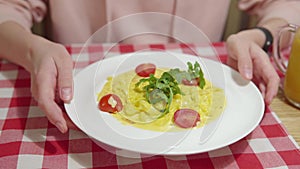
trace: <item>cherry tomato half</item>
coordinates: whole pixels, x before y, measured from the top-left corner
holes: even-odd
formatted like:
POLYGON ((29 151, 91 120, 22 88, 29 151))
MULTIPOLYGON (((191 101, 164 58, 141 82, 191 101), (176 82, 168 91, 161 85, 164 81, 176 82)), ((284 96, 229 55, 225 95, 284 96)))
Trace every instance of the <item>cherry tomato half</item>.
POLYGON ((191 86, 198 86, 199 84, 199 78, 197 78, 190 80, 190 81, 186 79, 183 79, 182 82, 184 85, 191 86))
POLYGON ((121 100, 117 95, 113 94, 108 94, 104 96, 100 99, 98 106, 98 107, 101 111, 110 112, 108 113, 113 113, 120 112, 122 110, 123 106, 121 100))
POLYGON ((145 63, 138 65, 135 70, 135 71, 139 76, 144 77, 148 77, 151 75, 149 74, 154 74, 156 70, 156 66, 154 64, 150 63, 145 63))
POLYGON ((174 123, 178 126, 182 128, 191 128, 196 126, 198 121, 200 121, 200 116, 198 112, 194 110, 190 109, 180 109, 176 111, 174 115, 174 123))

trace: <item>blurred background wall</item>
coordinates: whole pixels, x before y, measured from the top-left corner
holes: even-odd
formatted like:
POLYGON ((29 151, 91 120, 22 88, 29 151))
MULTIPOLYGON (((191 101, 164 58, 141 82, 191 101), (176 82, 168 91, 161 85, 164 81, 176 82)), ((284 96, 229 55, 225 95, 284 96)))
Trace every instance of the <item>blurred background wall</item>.
POLYGON ((238 2, 238 0, 231 0, 230 8, 229 11, 228 15, 225 29, 223 35, 223 39, 221 40, 226 40, 229 35, 235 33, 239 32, 241 30, 253 27, 256 25, 256 18, 254 17, 250 17, 245 13, 239 10, 237 6, 238 2))
MULTIPOLYGON (((255 26, 256 21, 254 17, 250 17, 245 13, 240 11, 237 7, 238 0, 231 0, 230 9, 228 14, 226 26, 224 31, 222 40, 225 41, 230 34, 236 33, 243 29, 249 28, 255 26)), ((47 35, 46 34, 46 30, 45 32, 44 26, 45 21, 41 23, 37 23, 32 27, 32 31, 37 34, 43 36, 47 35)))

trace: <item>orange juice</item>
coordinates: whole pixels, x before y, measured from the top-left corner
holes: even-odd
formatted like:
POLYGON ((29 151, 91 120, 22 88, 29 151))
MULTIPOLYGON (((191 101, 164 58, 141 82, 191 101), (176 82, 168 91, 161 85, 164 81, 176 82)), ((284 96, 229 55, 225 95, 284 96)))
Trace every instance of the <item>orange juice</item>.
POLYGON ((300 29, 298 29, 295 35, 293 42, 291 51, 288 65, 287 70, 285 75, 284 90, 285 95, 288 100, 295 105, 295 106, 300 107, 300 29))

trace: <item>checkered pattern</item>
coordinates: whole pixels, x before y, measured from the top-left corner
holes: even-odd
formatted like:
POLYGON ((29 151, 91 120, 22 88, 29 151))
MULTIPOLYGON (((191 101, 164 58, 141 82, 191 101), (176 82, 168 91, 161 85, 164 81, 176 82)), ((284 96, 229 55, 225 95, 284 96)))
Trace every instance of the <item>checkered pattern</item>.
MULTIPOLYGON (((30 93, 30 75, 22 68, 5 61, 0 61, 0 68, 0 168, 104 168, 115 169, 113 168, 130 169, 141 168, 170 169, 219 168, 300 168, 300 152, 298 146, 274 113, 267 107, 262 121, 258 127, 250 134, 236 143, 211 152, 181 156, 156 156, 145 158, 127 158, 119 155, 111 154, 91 141, 83 132, 71 130, 65 134, 61 134, 55 127, 48 122, 44 114, 37 106, 30 93)), ((112 57, 119 54, 143 50, 163 50, 192 54, 197 53, 204 57, 209 57, 214 54, 213 48, 192 44, 188 45, 178 44, 128 45, 98 44, 89 46, 80 54, 83 45, 74 45, 65 47, 73 57, 75 64, 75 70, 77 71, 94 62, 105 57, 112 57)), ((214 43, 213 45, 220 57, 221 61, 225 61, 227 56, 224 43, 214 43)))

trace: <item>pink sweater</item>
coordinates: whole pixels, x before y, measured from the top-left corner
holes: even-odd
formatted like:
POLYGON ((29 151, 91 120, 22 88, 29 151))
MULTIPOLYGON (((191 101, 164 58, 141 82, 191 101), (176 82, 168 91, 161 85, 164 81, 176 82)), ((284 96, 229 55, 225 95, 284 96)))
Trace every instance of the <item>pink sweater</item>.
MULTIPOLYGON (((227 16, 230 0, 154 0, 149 1, 143 0, 41 0, 0 0, 0 23, 11 20, 20 24, 29 31, 34 22, 40 22, 47 16, 48 20, 48 24, 52 40, 58 42, 65 44, 70 43, 81 43, 86 41, 95 31, 97 35, 93 40, 99 42, 151 43, 162 43, 176 40, 186 42, 201 42, 206 37, 212 41, 219 41, 222 35, 227 16), (199 31, 203 31, 205 35, 199 35, 199 31)), ((269 18, 277 17, 286 18, 290 23, 300 24, 300 0, 240 0, 238 7, 252 15, 257 15, 261 22, 269 18)))

